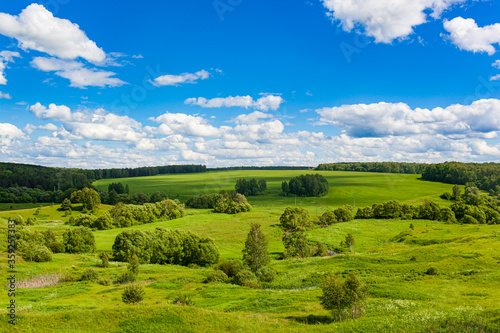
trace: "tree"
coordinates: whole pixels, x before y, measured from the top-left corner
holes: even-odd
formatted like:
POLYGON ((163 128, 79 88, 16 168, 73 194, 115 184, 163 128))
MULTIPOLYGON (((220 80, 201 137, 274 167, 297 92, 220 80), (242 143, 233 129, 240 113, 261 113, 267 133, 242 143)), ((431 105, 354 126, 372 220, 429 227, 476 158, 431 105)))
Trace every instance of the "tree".
POLYGON ((286 182, 282 182, 282 187, 281 185, 282 191, 283 192, 285 196, 287 196, 289 192, 289 186, 287 182, 285 181, 286 182))
POLYGON ((130 273, 134 275, 138 275, 139 271, 140 263, 138 258, 136 254, 135 254, 129 259, 129 263, 127 267, 127 268, 130 273))
POLYGON ((284 212, 280 217, 280 225, 284 231, 290 231, 300 229, 306 229, 310 224, 309 220, 310 218, 309 212, 305 209, 300 207, 287 207, 284 212))
POLYGON ((64 211, 72 210, 72 208, 71 201, 67 198, 66 197, 63 201, 59 210, 64 211))
POLYGON ((251 223, 251 229, 247 236, 245 243, 245 247, 243 250, 243 260, 250 268, 252 272, 256 273, 260 269, 268 264, 270 260, 268 253, 268 241, 266 237, 261 230, 261 225, 256 223, 251 223))
POLYGON ((350 248, 350 252, 353 252, 353 250, 355 243, 354 236, 350 233, 348 233, 345 238, 345 245, 350 248))
POLYGON ((100 257, 101 261, 102 261, 101 266, 105 268, 109 267, 109 259, 108 255, 104 252, 102 252, 99 257, 100 257))
POLYGON ((353 220, 355 216, 355 213, 353 207, 349 205, 345 205, 338 208, 334 211, 336 217, 339 222, 345 222, 353 220))
POLYGON ((100 195, 93 189, 87 188, 87 187, 82 190, 76 191, 71 194, 71 201, 73 202, 77 202, 82 203, 84 210, 92 211, 93 210, 98 207, 101 203, 100 199, 100 195))
POLYGON ((96 248, 95 242, 95 238, 91 230, 87 228, 83 227, 77 227, 69 230, 63 234, 63 241, 67 253, 83 253, 94 252, 96 248))
POLYGON ((344 287, 344 283, 342 277, 338 274, 328 276, 325 280, 322 287, 323 294, 320 297, 321 303, 324 308, 331 311, 334 318, 340 321, 345 317, 345 312, 346 308, 350 305, 350 300, 344 287))
POLYGON ((262 179, 258 182, 259 187, 259 191, 262 195, 267 189, 267 184, 266 180, 262 179))
POLYGON ((131 304, 138 303, 142 301, 145 293, 143 288, 141 286, 135 285, 131 285, 126 287, 125 287, 124 291, 122 295, 122 301, 127 304, 131 304))
POLYGON ((356 275, 354 271, 351 271, 349 275, 344 281, 339 273, 328 276, 325 280, 322 287, 323 294, 320 298, 322 304, 324 308, 331 311, 334 318, 340 321, 347 317, 348 313, 347 309, 350 309, 351 318, 355 318, 362 315, 362 305, 367 293, 367 287, 356 275))

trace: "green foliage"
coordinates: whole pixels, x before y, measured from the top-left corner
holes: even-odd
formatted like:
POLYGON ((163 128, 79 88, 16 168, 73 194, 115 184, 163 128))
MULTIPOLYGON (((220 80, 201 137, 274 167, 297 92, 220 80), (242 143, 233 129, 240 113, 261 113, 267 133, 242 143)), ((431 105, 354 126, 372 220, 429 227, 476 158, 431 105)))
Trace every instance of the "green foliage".
POLYGON ((261 229, 261 225, 256 223, 251 223, 251 229, 248 234, 245 242, 245 246, 243 250, 243 260, 249 267, 252 272, 256 272, 260 269, 264 267, 270 262, 270 258, 268 254, 268 239, 263 233, 261 229))
POLYGON ((311 256, 311 245, 307 238, 304 231, 300 230, 296 230, 283 234, 282 238, 283 244, 285 248, 284 255, 287 258, 298 257, 305 258, 311 256))
POLYGON ((93 189, 85 187, 81 190, 73 192, 71 195, 71 202, 75 202, 82 203, 83 209, 88 211, 92 211, 96 208, 101 204, 100 195, 93 189))
POLYGON ((319 220, 319 224, 325 226, 325 227, 331 225, 335 223, 337 223, 338 220, 336 215, 334 211, 332 210, 328 210, 320 216, 319 220))
POLYGON ((249 270, 245 269, 241 271, 234 277, 234 283, 243 286, 256 289, 256 288, 260 288, 260 284, 259 281, 254 273, 249 270))
POLYGON ((459 221, 460 223, 465 224, 479 224, 479 222, 473 217, 469 215, 465 214, 459 221))
POLYGON ((457 219, 456 219, 455 215, 451 209, 452 208, 446 207, 442 207, 444 208, 441 208, 439 216, 439 221, 442 221, 448 223, 457 223, 457 219))
POLYGON ((433 267, 431 267, 427 269, 425 273, 427 275, 436 275, 437 273, 437 269, 433 267))
POLYGON ((454 198, 453 195, 448 192, 444 192, 444 193, 440 195, 440 198, 444 200, 452 200, 454 198))
POLYGON ((252 180, 247 181, 245 178, 241 178, 237 180, 235 187, 235 191, 238 193, 245 195, 246 197, 250 196, 254 196, 259 194, 263 194, 266 189, 267 189, 267 185, 266 180, 262 179, 257 182, 255 178, 250 179, 252 180))
POLYGON ((223 283, 228 282, 229 279, 227 275, 221 270, 214 270, 208 274, 206 281, 207 283, 214 282, 221 282, 223 283))
POLYGON ((74 220, 74 224, 75 226, 79 226, 92 229, 94 226, 95 217, 92 215, 85 214, 81 214, 75 219, 74 220))
POLYGON ((262 282, 267 282, 269 283, 273 281, 276 275, 276 271, 273 269, 267 266, 265 266, 257 270, 255 274, 259 281, 260 280, 262 282))
POLYGON ((309 212, 305 209, 300 207, 287 207, 284 211, 280 218, 280 227, 285 231, 304 230, 311 225, 309 212))
POLYGON ((143 288, 140 286, 136 285, 126 286, 122 294, 122 301, 127 304, 133 304, 138 303, 142 301, 145 293, 143 288))
POLYGON ((36 242, 32 241, 24 241, 19 243, 19 251, 22 255, 23 259, 26 261, 43 262, 47 262, 52 261, 52 253, 46 246, 36 242))
POLYGON ((371 207, 366 207, 362 208, 358 208, 355 218, 358 219, 368 219, 373 218, 373 212, 371 207))
POLYGON ((63 234, 63 242, 67 253, 85 253, 94 252, 96 248, 95 238, 91 230, 87 228, 83 227, 77 227, 69 230, 63 234))
POLYGON ((214 212, 219 213, 237 214, 235 213, 250 211, 252 206, 247 202, 247 200, 244 195, 234 192, 236 191, 230 191, 232 192, 223 193, 216 199, 214 207, 214 212))
POLYGON ((328 194, 328 182, 322 175, 318 174, 313 175, 309 174, 305 174, 292 178, 288 183, 288 187, 289 193, 299 196, 314 196, 318 197, 328 194))
POLYGON ((96 270, 92 269, 86 269, 82 274, 80 280, 83 281, 93 281, 97 280, 98 276, 98 274, 96 270))
POLYGON ((191 306, 195 305, 190 296, 184 294, 180 294, 178 295, 172 299, 172 303, 176 305, 180 305, 191 306))
POLYGON ((322 287, 323 294, 320 298, 322 306, 327 310, 330 310, 335 320, 341 321, 350 314, 352 318, 360 317, 362 314, 362 303, 366 297, 367 287, 356 275, 354 271, 351 271, 349 275, 345 280, 338 274, 328 276, 325 280, 322 287))
POLYGON ((458 200, 460 198, 461 194, 461 190, 459 186, 458 185, 454 185, 453 190, 453 198, 454 200, 458 200))
POLYGON ((114 282, 116 284, 125 284, 134 282, 136 278, 136 275, 135 275, 129 271, 124 272, 118 276, 114 282))
MULTIPOLYGON (((122 203, 118 203, 109 211, 109 215, 112 220, 111 223, 118 228, 128 227, 141 224, 152 223, 162 219, 171 220, 185 216, 185 210, 183 205, 177 200, 166 199, 159 202, 153 203, 146 203, 142 205, 126 205, 122 203)), ((107 216, 104 215, 102 224, 109 225, 110 222, 107 216)))
POLYGON ((99 230, 104 230, 113 229, 113 224, 112 226, 113 220, 109 212, 106 212, 100 216, 95 219, 93 223, 93 228, 95 228, 99 230))
POLYGON ((62 203, 60 209, 62 211, 69 211, 73 209, 71 202, 68 198, 65 198, 62 203))
POLYGON ((62 253, 66 252, 65 246, 62 242, 58 241, 55 241, 51 243, 46 246, 53 252, 51 253, 62 253))
POLYGON ((132 274, 137 276, 139 272, 140 264, 139 260, 136 254, 135 254, 129 259, 129 263, 127 267, 128 271, 132 274))
POLYGON ((101 252, 99 256, 102 262, 101 263, 101 267, 105 268, 109 267, 109 258, 108 256, 105 252, 101 252))
POLYGON ((355 216, 355 213, 353 207, 349 205, 344 205, 334 210, 335 215, 337 218, 338 222, 347 222, 353 220, 355 216))
POLYGON ((195 264, 201 266, 205 266, 213 264, 217 262, 219 258, 219 251, 211 239, 200 237, 190 232, 174 230, 174 231, 162 228, 156 228, 154 232, 132 229, 126 230, 116 236, 113 246, 113 254, 116 261, 128 261, 134 254, 138 257, 141 264, 151 263, 156 264, 175 264, 184 265, 195 264))
POLYGON ((349 246, 350 252, 353 252, 354 247, 355 243, 355 241, 354 236, 350 233, 348 233, 345 238, 344 243, 348 248, 349 246))
POLYGON ((215 270, 219 270, 225 273, 228 278, 233 278, 240 272, 244 270, 245 270, 245 268, 243 264, 240 260, 235 259, 233 260, 226 260, 219 264, 215 266, 215 270))
POLYGON ((98 280, 97 283, 104 286, 108 286, 111 285, 111 280, 108 278, 102 278, 98 280))

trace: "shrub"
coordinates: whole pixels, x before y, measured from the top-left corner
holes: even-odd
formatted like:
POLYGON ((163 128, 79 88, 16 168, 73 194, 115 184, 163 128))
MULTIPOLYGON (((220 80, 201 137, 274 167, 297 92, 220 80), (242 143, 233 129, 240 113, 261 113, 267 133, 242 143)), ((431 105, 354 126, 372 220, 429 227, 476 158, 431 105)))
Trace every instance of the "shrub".
POLYGON ((334 210, 334 212, 339 222, 345 222, 353 220, 355 216, 355 214, 352 206, 348 205, 344 205, 334 210))
POLYGON ((144 264, 149 263, 152 253, 152 249, 150 245, 152 242, 152 233, 149 231, 143 231, 134 229, 130 229, 122 232, 116 236, 113 246, 112 245, 114 260, 127 262, 134 254, 138 256, 139 262, 144 264))
POLYGON ((371 207, 366 207, 362 208, 358 208, 355 218, 358 219, 369 219, 373 217, 373 212, 371 207))
POLYGON ((112 229, 113 227, 112 223, 113 221, 109 212, 106 212, 106 213, 100 216, 96 219, 95 220, 93 224, 93 227, 99 230, 105 230, 112 229))
POLYGON ((215 267, 216 270, 220 270, 226 274, 228 278, 233 278, 240 272, 246 269, 245 268, 243 264, 240 260, 235 259, 233 260, 226 260, 215 267))
POLYGON ((76 226, 80 226, 88 228, 90 228, 90 229, 94 227, 94 223, 95 219, 94 216, 85 214, 80 214, 74 221, 74 225, 76 226))
POLYGON ((247 287, 254 288, 259 288, 260 284, 255 274, 253 273, 249 270, 246 269, 241 271, 235 276, 234 281, 236 284, 247 287))
POLYGON ((127 267, 128 271, 134 275, 138 275, 140 265, 138 257, 134 254, 129 260, 129 264, 127 267))
POLYGON ((98 280, 97 283, 104 286, 108 286, 111 285, 111 282, 109 278, 102 278, 98 280))
POLYGON ((106 268, 109 267, 109 259, 108 255, 104 252, 102 252, 99 256, 99 257, 101 260, 102 261, 101 266, 102 267, 106 268))
POLYGON ((448 223, 457 223, 457 220, 454 213, 453 212, 449 207, 444 207, 440 209, 439 220, 448 223))
POLYGON ((63 243, 59 241, 54 241, 48 245, 48 248, 54 253, 64 253, 65 251, 65 247, 63 243))
POLYGON ((185 305, 190 306, 194 305, 194 303, 191 298, 190 296, 182 294, 177 295, 172 301, 173 304, 180 305, 185 305))
POLYGON ((273 269, 269 267, 265 266, 257 270, 256 274, 255 274, 258 279, 263 282, 272 282, 274 279, 276 275, 276 271, 273 269))
POLYGON ((133 285, 125 287, 124 291, 122 294, 122 301, 127 304, 133 304, 141 302, 143 300, 145 292, 141 286, 133 285))
POLYGON ((82 274, 80 280, 83 281, 93 281, 97 279, 98 277, 98 272, 93 269, 86 269, 82 274))
POLYGON ((431 267, 427 269, 425 273, 427 275, 436 275, 437 273, 437 269, 433 267, 431 267))
POLYGON ((208 274, 206 281, 207 283, 214 282, 222 282, 224 283, 228 281, 229 279, 228 277, 223 271, 219 270, 214 270, 208 274))
POLYGON ((28 242, 22 241, 19 246, 19 251, 22 255, 23 259, 27 261, 41 262, 45 262, 52 261, 52 252, 44 245, 31 241, 26 241, 28 242))
POLYGON ((63 234, 63 241, 67 253, 83 253, 94 252, 96 248, 95 242, 95 238, 91 230, 87 228, 81 227, 77 227, 69 230, 63 234))
POLYGON ((452 200, 453 198, 452 194, 448 193, 450 192, 446 192, 441 195, 440 196, 441 199, 448 200, 452 200))
POLYGON ((319 224, 325 226, 331 225, 337 222, 337 217, 334 211, 330 210, 329 210, 324 213, 323 213, 319 219, 319 224))
POLYGON ((478 224, 479 222, 473 217, 469 215, 464 215, 464 216, 460 221, 460 223, 465 224, 478 224))
POLYGON ((280 224, 281 228, 285 231, 301 229, 304 229, 310 226, 310 222, 309 221, 310 217, 309 213, 306 209, 299 207, 287 207, 284 211, 280 218, 280 224))
POLYGON ((128 271, 127 271, 118 276, 114 282, 116 284, 123 284, 130 283, 134 282, 136 278, 135 275, 128 271))

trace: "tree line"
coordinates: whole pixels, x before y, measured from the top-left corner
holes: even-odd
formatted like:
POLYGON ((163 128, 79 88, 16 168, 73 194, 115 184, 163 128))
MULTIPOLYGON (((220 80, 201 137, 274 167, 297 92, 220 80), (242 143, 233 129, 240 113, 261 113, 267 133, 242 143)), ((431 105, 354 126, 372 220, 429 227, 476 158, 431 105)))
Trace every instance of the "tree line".
POLYGON ((282 182, 282 191, 285 196, 292 194, 298 196, 322 196, 328 194, 329 187, 328 182, 322 175, 318 174, 308 174, 304 175, 301 175, 291 178, 289 182, 282 182))
POLYGON ((348 171, 371 172, 393 173, 410 174, 421 174, 428 164, 418 163, 394 162, 340 162, 338 163, 332 163, 320 164, 314 169, 320 171, 348 171))

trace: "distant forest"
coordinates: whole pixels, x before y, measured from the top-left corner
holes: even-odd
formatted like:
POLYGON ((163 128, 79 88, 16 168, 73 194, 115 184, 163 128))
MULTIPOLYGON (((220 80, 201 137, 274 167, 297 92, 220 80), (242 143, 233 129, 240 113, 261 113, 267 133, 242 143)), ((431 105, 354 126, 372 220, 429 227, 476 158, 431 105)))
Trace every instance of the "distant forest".
POLYGON ((342 162, 338 163, 320 164, 314 169, 320 171, 348 171, 371 172, 396 173, 407 174, 420 174, 430 165, 419 163, 391 162, 342 162))

